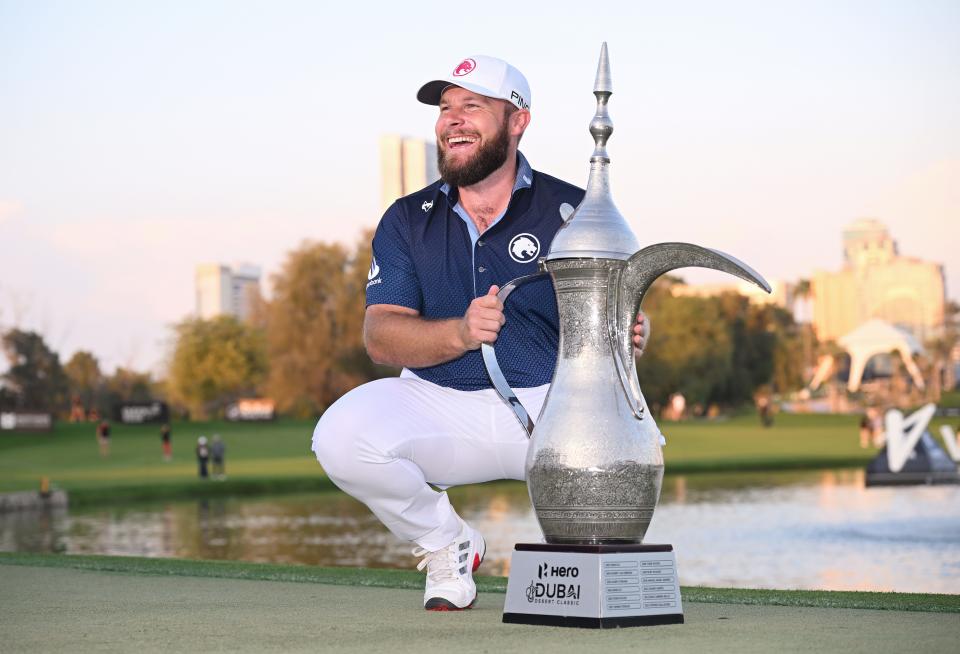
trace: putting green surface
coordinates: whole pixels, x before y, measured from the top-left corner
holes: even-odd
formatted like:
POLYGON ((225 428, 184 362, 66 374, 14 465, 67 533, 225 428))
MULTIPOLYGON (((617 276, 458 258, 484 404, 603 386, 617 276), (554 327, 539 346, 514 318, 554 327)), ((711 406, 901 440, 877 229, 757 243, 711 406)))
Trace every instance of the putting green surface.
POLYGON ((53 565, 0 556, 0 640, 3 652, 71 651, 164 652, 226 651, 237 652, 511 652, 590 652, 594 651, 745 652, 954 652, 960 630, 958 613, 715 603, 684 601, 686 624, 597 631, 501 624, 503 592, 481 592, 475 609, 459 613, 429 613, 422 610, 420 589, 343 585, 327 583, 183 575, 183 570, 163 576, 161 563, 149 574, 68 567, 68 560, 53 565))

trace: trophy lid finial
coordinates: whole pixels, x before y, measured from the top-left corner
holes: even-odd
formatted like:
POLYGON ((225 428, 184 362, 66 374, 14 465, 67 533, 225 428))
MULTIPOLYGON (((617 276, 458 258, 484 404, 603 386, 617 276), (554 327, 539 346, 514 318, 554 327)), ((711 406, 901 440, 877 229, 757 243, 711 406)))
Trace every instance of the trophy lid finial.
POLYGON ((605 41, 602 45, 593 92, 597 100, 596 112, 590 123, 589 130, 595 142, 595 148, 590 159, 590 173, 584 199, 569 218, 564 215, 565 222, 552 242, 547 259, 576 258, 605 258, 625 260, 640 248, 637 240, 612 200, 609 182, 609 170, 610 159, 606 149, 606 144, 613 132, 613 123, 606 107, 612 92, 612 85, 607 45, 605 41))
POLYGON ((599 93, 604 92, 608 94, 613 94, 608 53, 607 43, 603 42, 600 55, 594 89, 594 93, 599 93))
POLYGON ((593 92, 597 100, 597 107, 595 115, 590 124, 589 130, 595 141, 595 149, 590 161, 604 161, 609 162, 609 157, 606 151, 606 144, 613 131, 613 124, 607 110, 607 104, 612 93, 612 85, 607 47, 606 41, 602 45, 593 92))

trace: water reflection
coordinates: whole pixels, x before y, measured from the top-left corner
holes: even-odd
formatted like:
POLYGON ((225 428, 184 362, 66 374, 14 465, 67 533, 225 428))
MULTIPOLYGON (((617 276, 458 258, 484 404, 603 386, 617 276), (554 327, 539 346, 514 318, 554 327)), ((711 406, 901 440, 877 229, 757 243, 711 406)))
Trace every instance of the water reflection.
MULTIPOLYGON (((648 533, 647 542, 670 542, 676 547, 682 583, 738 587, 881 590, 909 592, 960 592, 960 486, 864 488, 860 471, 805 473, 676 476, 665 479, 663 496, 648 533)), ((0 551, 91 553, 326 565, 413 568, 409 545, 396 540, 361 504, 338 492, 319 495, 178 502, 76 511, 64 510, 0 515, 0 551)), ((489 544, 483 573, 505 575, 514 542, 536 542, 541 538, 523 483, 497 483, 450 490, 451 498, 463 517, 480 529, 489 544)))

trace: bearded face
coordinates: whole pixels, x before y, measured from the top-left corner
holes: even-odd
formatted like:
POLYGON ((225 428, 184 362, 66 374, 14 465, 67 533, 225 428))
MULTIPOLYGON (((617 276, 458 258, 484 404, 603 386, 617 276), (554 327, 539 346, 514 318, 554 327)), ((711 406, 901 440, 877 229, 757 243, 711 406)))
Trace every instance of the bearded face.
POLYGON ((452 128, 437 141, 437 156, 438 168, 443 180, 452 186, 459 187, 471 186, 485 179, 504 164, 507 160, 510 142, 507 116, 504 116, 495 134, 487 140, 483 139, 480 133, 467 128, 452 128), (480 144, 471 155, 462 155, 456 151, 460 147, 466 148, 476 143, 480 144))

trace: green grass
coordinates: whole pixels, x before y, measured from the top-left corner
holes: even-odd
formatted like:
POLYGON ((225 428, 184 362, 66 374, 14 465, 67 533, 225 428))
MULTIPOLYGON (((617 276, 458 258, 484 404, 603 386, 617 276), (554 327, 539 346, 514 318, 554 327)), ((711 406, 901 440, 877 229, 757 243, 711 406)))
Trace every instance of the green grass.
POLYGON ((215 493, 214 485, 230 487, 239 483, 294 478, 305 479, 322 477, 322 473, 310 449, 313 421, 281 420, 273 423, 245 424, 221 422, 173 424, 173 462, 162 461, 158 426, 113 425, 110 457, 100 458, 93 424, 58 424, 50 434, 0 434, 0 492, 38 488, 40 476, 47 476, 54 484, 71 492, 92 489, 114 489, 125 492, 149 486, 166 487, 168 491, 190 490, 198 484, 194 450, 198 436, 219 433, 227 445, 226 459, 228 479, 225 483, 204 482, 215 493))
MULTIPOLYGON (((106 556, 75 556, 17 553, 0 553, 0 565, 18 565, 40 567, 55 567, 142 575, 183 576, 262 580, 411 589, 420 590, 423 586, 423 575, 417 572, 402 570, 350 568, 331 568, 224 561, 208 561, 106 556)), ((960 595, 837 591, 815 591, 736 589, 723 589, 703 587, 681 587, 684 602, 868 609, 951 613, 960 613, 960 595)), ((504 593, 507 579, 502 577, 476 576, 477 586, 481 592, 504 593)))
POLYGON ((955 408, 960 407, 960 390, 952 390, 948 391, 943 391, 938 406, 941 407, 948 407, 955 408))
MULTIPOLYGON (((0 492, 38 489, 41 477, 46 476, 55 486, 69 491, 73 503, 98 502, 123 499, 148 499, 323 490, 331 487, 309 448, 314 421, 281 420, 273 423, 174 423, 173 428, 174 461, 163 462, 158 427, 114 425, 109 458, 100 458, 92 424, 59 424, 48 434, 0 434, 0 492), (227 478, 226 482, 198 481, 193 451, 198 435, 221 434, 227 445, 227 478)), ((863 466, 876 452, 858 447, 858 416, 780 414, 774 426, 765 430, 753 414, 717 421, 662 422, 660 426, 668 441, 664 452, 667 474, 717 472, 753 472, 853 467, 863 466)), ((939 420, 930 429, 937 435, 939 420)))

